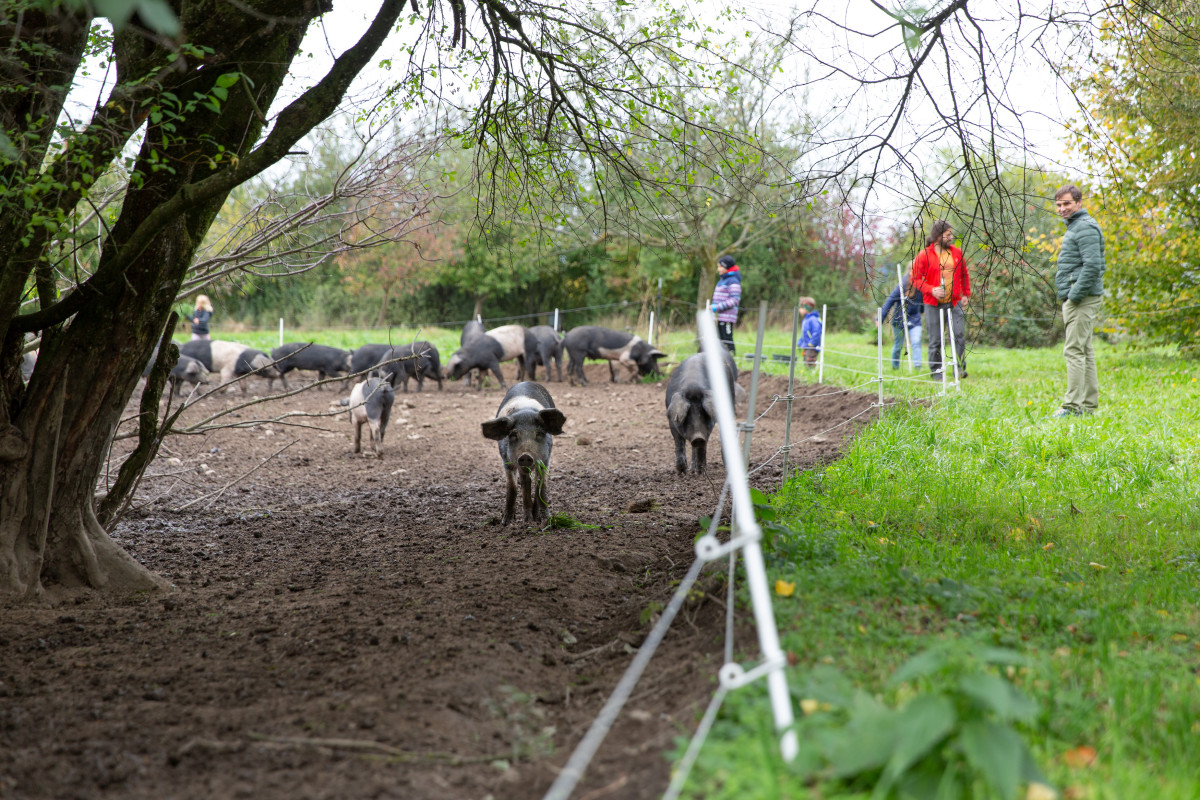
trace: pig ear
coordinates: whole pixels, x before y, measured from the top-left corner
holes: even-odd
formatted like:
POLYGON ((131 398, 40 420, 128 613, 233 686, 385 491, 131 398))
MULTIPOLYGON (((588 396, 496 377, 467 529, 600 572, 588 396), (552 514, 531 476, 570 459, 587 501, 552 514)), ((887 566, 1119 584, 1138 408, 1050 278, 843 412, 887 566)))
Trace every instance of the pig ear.
POLYGON ((557 435, 561 434, 565 423, 565 415, 559 410, 555 408, 541 410, 538 415, 544 429, 551 435, 557 435))
POLYGON ((716 420, 715 406, 714 405, 711 391, 705 391, 702 398, 701 405, 703 410, 708 416, 710 420, 716 420))
POLYGON ((508 416, 503 416, 482 423, 482 433, 486 438, 498 441, 504 439, 509 433, 513 426, 513 418, 508 416))
POLYGON ((656 349, 650 352, 649 356, 653 358, 662 358, 667 356, 667 354, 656 349))

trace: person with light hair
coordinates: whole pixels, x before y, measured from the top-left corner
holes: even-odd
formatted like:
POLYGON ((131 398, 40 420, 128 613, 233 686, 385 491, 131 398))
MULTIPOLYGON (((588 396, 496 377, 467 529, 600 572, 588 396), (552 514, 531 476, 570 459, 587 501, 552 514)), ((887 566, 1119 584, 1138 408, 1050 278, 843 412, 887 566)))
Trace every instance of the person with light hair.
POLYGON ((210 340, 209 322, 213 313, 213 307, 209 298, 205 295, 199 295, 196 299, 195 308, 191 315, 192 333, 192 340, 210 340))

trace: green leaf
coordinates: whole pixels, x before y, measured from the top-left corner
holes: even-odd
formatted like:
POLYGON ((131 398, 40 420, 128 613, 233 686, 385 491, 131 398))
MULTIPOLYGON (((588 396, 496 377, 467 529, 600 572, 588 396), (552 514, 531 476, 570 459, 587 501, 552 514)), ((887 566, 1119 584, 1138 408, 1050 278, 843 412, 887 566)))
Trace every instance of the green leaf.
POLYGON ((1009 682, 997 676, 985 672, 963 676, 959 682, 959 687, 962 692, 997 715, 1003 721, 1015 720, 1029 721, 1036 715, 1038 708, 1037 704, 1009 682))
POLYGON ((1020 653, 1011 649, 994 647, 983 648, 979 655, 980 659, 989 664, 1009 666, 1027 666, 1029 662, 1027 657, 1020 653))
POLYGON ((216 81, 215 86, 222 88, 229 88, 235 85, 239 79, 239 73, 226 73, 219 76, 216 81))
POLYGON ((847 730, 848 736, 830 757, 831 765, 834 777, 845 778, 880 768, 888 762, 896 748, 899 726, 898 713, 887 709, 879 707, 862 709, 855 713, 847 730))
POLYGON ((1026 745, 1015 731, 1007 726, 989 721, 973 721, 963 725, 960 738, 961 745, 968 762, 982 774, 994 793, 1003 800, 1012 800, 1022 779, 1026 760, 1030 758, 1026 745))
POLYGON ((944 695, 933 694, 918 696, 899 712, 896 747, 889 760, 874 795, 883 798, 912 765, 925 756, 949 735, 956 723, 957 717, 953 704, 944 695))
POLYGON ((895 671, 889 681, 889 685, 893 686, 935 673, 942 669, 946 662, 944 654, 936 650, 926 650, 912 658, 895 671))

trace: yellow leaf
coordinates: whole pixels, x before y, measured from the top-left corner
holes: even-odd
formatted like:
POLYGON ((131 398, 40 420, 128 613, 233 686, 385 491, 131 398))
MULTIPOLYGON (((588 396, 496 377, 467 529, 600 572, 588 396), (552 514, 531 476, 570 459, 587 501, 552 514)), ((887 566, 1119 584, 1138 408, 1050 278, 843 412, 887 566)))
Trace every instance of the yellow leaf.
POLYGON ((1055 545, 1053 542, 1049 542, 1042 546, 1043 551, 1048 551, 1054 549, 1055 545))
POLYGON ((862 625, 858 625, 858 630, 860 634, 865 634, 866 632, 866 628, 862 625))
POLYGON ((802 712, 806 715, 810 715, 817 712, 819 710, 820 704, 817 700, 809 698, 800 700, 800 705, 802 712))
POLYGON ((775 591, 778 596, 785 597, 789 597, 793 596, 795 589, 795 582, 788 582, 781 579, 776 581, 775 587, 775 591))
POLYGON ((1049 786, 1038 782, 1033 782, 1028 785, 1026 796, 1026 800, 1057 800, 1058 796, 1057 792, 1049 786))
POLYGON ((1100 564, 1096 562, 1090 562, 1089 566, 1098 571, 1106 570, 1107 566, 1100 564))

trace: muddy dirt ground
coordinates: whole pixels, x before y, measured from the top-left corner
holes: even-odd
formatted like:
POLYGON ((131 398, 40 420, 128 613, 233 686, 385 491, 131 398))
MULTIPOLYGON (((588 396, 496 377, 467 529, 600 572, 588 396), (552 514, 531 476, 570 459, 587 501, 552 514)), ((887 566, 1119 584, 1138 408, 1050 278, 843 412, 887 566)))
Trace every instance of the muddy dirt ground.
MULTIPOLYGON (((661 384, 610 384, 605 364, 591 364, 588 387, 547 384, 569 423, 555 443, 550 472, 550 505, 588 527, 546 530, 499 526, 504 490, 496 445, 480 435, 480 423, 493 416, 503 392, 446 382, 445 391, 399 392, 381 459, 353 456, 346 413, 302 420, 311 428, 269 423, 168 440, 139 496, 142 504, 120 523, 114 535, 136 558, 173 584, 173 592, 121 598, 59 592, 50 604, 0 608, 0 798, 496 798, 540 798, 593 720, 689 564, 700 517, 714 510, 724 474, 718 442, 712 442, 708 477, 676 476, 661 384)), ((724 640, 720 569, 712 566, 701 575, 708 592, 678 619, 573 797, 652 798, 665 789, 674 738, 690 735, 715 686, 724 640)), ((869 396, 836 394, 798 403, 792 438, 816 435, 869 407, 869 396)), ((237 424, 289 411, 326 412, 343 392, 313 390, 240 412, 237 424)), ((874 411, 792 451, 802 467, 830 461, 874 411)), ((778 403, 753 433, 752 465, 764 462, 783 441, 784 404, 778 403)), ((743 610, 737 644, 743 661, 758 659, 749 610, 743 610)), ((191 422, 242 398, 222 392, 204 399, 184 415, 191 422)), ((787 388, 785 379, 767 378, 760 385, 758 413, 787 388)), ((773 490, 781 478, 779 457, 752 480, 773 490)), ((828 394, 829 387, 801 385, 797 394, 828 394)))

